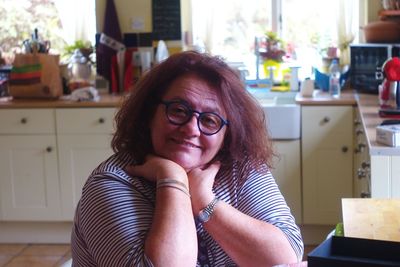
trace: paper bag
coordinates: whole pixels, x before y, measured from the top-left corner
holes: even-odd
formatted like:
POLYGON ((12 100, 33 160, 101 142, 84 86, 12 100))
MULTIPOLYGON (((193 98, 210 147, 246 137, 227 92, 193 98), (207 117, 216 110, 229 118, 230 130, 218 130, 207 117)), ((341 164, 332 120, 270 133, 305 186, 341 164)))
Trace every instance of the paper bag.
POLYGON ((52 55, 40 53, 34 53, 32 54, 18 54, 16 55, 10 75, 9 84, 9 94, 15 98, 57 98, 61 96, 63 91, 62 86, 59 64, 59 55, 52 55))

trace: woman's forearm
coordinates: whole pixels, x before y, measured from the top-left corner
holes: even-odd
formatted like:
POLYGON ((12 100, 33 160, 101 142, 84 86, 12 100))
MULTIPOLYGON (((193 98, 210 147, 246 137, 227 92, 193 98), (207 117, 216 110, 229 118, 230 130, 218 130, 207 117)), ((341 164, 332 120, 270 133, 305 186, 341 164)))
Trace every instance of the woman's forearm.
POLYGON ((286 263, 292 263, 297 261, 296 254, 285 235, 281 230, 274 226, 246 215, 237 210, 224 202, 220 201, 217 205, 211 218, 208 222, 204 223, 204 226, 209 233, 219 244, 228 255, 240 266, 269 266, 286 263))
POLYGON ((173 187, 164 187, 157 190, 155 211, 151 228, 147 236, 145 244, 145 253, 155 266, 195 266, 197 257, 197 238, 195 225, 191 206, 190 197, 180 190, 173 187))

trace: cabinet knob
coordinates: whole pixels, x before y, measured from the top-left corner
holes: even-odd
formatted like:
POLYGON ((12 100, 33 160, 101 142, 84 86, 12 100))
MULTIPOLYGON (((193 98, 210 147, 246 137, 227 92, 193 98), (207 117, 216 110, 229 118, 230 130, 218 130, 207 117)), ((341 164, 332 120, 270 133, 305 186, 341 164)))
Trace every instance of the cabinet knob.
POLYGON ((348 147, 347 146, 343 146, 342 148, 342 152, 345 153, 348 151, 348 147))
POLYGON ((22 117, 20 121, 21 123, 22 124, 26 124, 28 120, 26 119, 28 118, 24 117, 23 118, 22 117))
POLYGON ((101 124, 105 123, 105 119, 104 118, 100 118, 99 117, 98 122, 101 124))
POLYGON ((370 167, 370 162, 363 161, 361 164, 361 168, 365 169, 369 169, 370 167))
POLYGON ((328 117, 324 117, 323 119, 323 123, 328 123, 330 120, 330 118, 328 117))
POLYGON ((49 145, 46 149, 47 152, 49 153, 53 151, 53 148, 50 146, 49 145))
POLYGON ((372 195, 368 192, 362 192, 360 195, 361 198, 370 198, 371 196, 372 195))

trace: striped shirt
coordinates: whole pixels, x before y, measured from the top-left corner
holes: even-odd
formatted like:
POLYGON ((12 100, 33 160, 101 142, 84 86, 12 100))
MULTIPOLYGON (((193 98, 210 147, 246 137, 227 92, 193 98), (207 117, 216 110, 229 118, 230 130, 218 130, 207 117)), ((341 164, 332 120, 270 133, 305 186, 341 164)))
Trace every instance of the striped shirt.
MULTIPOLYGON (((83 187, 82 196, 77 206, 71 239, 73 266, 153 266, 144 253, 144 246, 147 233, 151 226, 155 205, 155 184, 142 178, 129 176, 124 170, 127 165, 133 164, 133 160, 129 156, 116 153, 94 170, 83 187)), ((270 172, 266 166, 260 169, 250 171, 247 177, 243 178, 244 170, 250 166, 242 166, 235 164, 229 170, 225 168, 221 169, 215 180, 213 191, 218 198, 234 207, 247 215, 274 225, 283 231, 300 260, 303 253, 303 244, 300 231, 291 213, 270 172)), ((202 226, 202 224, 198 223, 196 225, 199 244, 197 266, 237 266, 202 226)))

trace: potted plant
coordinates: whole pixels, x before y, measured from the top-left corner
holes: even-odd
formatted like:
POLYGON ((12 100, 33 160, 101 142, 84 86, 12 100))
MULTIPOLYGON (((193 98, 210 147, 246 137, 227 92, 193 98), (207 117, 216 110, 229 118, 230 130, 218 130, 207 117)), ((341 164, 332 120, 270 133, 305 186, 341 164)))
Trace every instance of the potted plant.
POLYGON ((265 43, 263 44, 264 48, 260 51, 260 55, 263 60, 263 65, 266 77, 273 78, 274 81, 282 81, 284 75, 285 70, 282 69, 282 65, 283 59, 286 54, 284 41, 278 37, 276 33, 272 31, 267 31, 265 34, 265 43))

